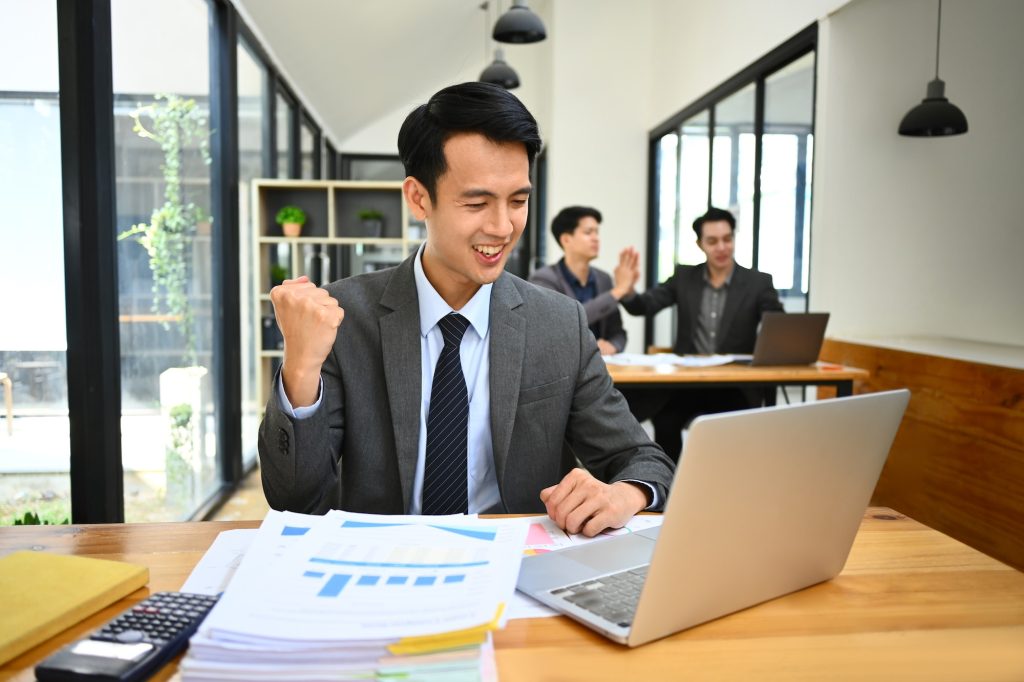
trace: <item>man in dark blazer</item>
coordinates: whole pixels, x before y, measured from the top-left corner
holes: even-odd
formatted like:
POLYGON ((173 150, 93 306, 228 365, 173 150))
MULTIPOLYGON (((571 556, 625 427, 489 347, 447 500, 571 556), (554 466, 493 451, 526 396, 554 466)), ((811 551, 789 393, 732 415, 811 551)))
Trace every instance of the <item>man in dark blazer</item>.
POLYGON ((632 289, 638 276, 638 253, 632 248, 624 250, 620 256, 620 263, 615 272, 615 283, 608 273, 589 264, 598 257, 600 248, 599 231, 602 215, 596 208, 582 206, 570 206, 561 210, 552 221, 551 230, 565 255, 556 263, 537 270, 530 278, 530 282, 575 298, 583 305, 590 328, 603 356, 624 351, 627 339, 617 302, 632 289))
POLYGON ((427 225, 427 239, 417 253, 395 268, 350 278, 318 288, 303 276, 272 289, 271 298, 285 342, 284 358, 259 432, 263 488, 271 507, 318 514, 334 507, 372 513, 547 512, 563 529, 593 535, 608 527, 620 527, 638 510, 658 508, 665 501, 674 468, 666 456, 650 441, 611 382, 579 303, 533 286, 504 272, 505 261, 525 228, 532 162, 541 146, 535 120, 516 97, 499 87, 478 82, 447 87, 409 115, 399 133, 399 151, 407 172, 402 191, 411 214, 427 225))
MULTIPOLYGON (((697 266, 679 265, 667 280, 643 294, 629 293, 620 301, 627 312, 636 315, 653 315, 671 305, 676 305, 677 330, 674 351, 678 354, 752 353, 763 312, 784 310, 770 274, 742 267, 734 261, 735 217, 728 211, 712 207, 692 223, 698 245, 707 257, 706 262, 697 266)), ((651 418, 655 428, 655 439, 670 457, 678 459, 681 448, 681 430, 695 415, 753 407, 760 403, 762 392, 738 389, 629 391, 627 397, 637 419, 651 418)))

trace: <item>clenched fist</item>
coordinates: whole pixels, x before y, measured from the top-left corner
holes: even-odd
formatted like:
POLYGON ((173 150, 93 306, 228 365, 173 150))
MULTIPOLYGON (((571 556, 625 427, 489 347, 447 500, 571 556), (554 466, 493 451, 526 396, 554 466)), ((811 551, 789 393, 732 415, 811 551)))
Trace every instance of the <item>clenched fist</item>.
POLYGON ((270 297, 273 304, 276 320, 284 339, 284 359, 282 369, 282 376, 285 392, 293 407, 311 406, 317 399, 321 366, 331 350, 336 339, 338 329, 344 317, 344 311, 337 300, 330 296, 327 291, 314 285, 305 275, 295 279, 286 280, 271 290, 270 297))

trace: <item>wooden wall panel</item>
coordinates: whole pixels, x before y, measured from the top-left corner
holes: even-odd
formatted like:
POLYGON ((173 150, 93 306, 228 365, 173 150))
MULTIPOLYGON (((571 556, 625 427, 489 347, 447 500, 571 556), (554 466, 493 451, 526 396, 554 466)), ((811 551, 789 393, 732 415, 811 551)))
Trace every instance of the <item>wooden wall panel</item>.
POLYGON ((889 506, 1024 571, 1024 371, 991 365, 829 339, 825 340, 820 359, 870 370, 870 378, 855 385, 855 394, 905 387, 913 393, 908 408, 871 503, 889 506))

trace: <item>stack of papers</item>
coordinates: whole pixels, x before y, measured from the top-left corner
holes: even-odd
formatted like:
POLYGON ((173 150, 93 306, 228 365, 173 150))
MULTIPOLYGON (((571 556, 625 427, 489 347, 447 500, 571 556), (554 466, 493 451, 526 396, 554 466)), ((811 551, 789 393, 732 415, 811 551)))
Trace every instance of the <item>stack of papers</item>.
POLYGON ((660 366, 705 367, 724 365, 752 357, 733 354, 695 355, 680 355, 669 353, 641 354, 631 353, 619 353, 603 357, 607 364, 631 366, 655 367, 660 366))
POLYGON ((466 516, 445 517, 379 516, 333 511, 324 516, 271 512, 238 556, 243 556, 220 600, 192 640, 180 668, 183 680, 355 680, 399 677, 406 682, 418 680, 496 680, 490 632, 505 624, 505 606, 512 600, 528 526, 522 519, 483 520, 466 516))

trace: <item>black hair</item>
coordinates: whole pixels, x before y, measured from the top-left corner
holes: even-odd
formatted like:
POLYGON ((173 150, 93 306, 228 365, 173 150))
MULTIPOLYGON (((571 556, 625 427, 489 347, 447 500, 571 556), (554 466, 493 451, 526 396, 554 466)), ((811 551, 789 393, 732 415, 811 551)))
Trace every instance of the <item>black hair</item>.
POLYGON ((427 102, 413 110, 404 121, 398 135, 398 150, 406 175, 414 177, 425 186, 431 199, 435 201, 437 181, 448 169, 444 153, 444 143, 452 136, 459 133, 479 133, 491 141, 499 143, 518 142, 524 145, 531 169, 542 144, 536 120, 517 97, 500 86, 479 82, 468 82, 447 87, 434 94, 427 102))
POLYGON ((593 217, 598 223, 602 223, 602 214, 596 209, 591 207, 581 206, 569 206, 561 210, 552 221, 551 226, 551 232, 561 247, 560 239, 561 235, 574 232, 580 220, 585 217, 593 217))
POLYGON ((710 207, 705 214, 701 215, 694 221, 692 226, 697 236, 698 241, 702 236, 702 230, 704 223, 708 222, 727 221, 733 233, 736 228, 736 219, 731 212, 727 210, 714 207, 710 207))

